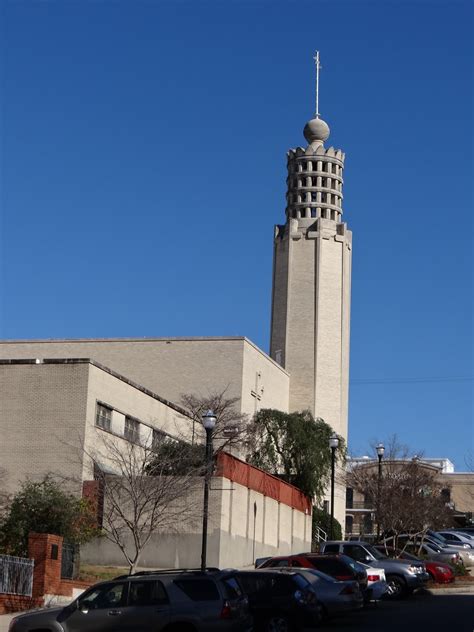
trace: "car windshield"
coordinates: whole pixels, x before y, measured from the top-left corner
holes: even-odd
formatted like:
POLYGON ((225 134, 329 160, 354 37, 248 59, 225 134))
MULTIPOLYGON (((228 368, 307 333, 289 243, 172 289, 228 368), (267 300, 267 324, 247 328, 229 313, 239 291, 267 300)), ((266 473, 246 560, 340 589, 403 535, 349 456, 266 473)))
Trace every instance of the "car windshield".
POLYGON ((365 548, 376 560, 380 560, 387 559, 387 556, 383 554, 374 547, 370 545, 364 545, 365 548))
POLYGON ((430 530, 427 533, 431 539, 432 539, 439 542, 439 543, 443 545, 447 545, 448 543, 448 541, 441 535, 437 533, 435 533, 430 530))

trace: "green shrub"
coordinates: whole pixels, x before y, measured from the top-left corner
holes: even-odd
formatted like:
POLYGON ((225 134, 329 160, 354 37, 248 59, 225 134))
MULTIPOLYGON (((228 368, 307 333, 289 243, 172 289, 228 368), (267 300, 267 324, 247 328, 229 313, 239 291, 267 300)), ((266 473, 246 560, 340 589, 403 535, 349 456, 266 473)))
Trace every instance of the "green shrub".
MULTIPOLYGON (((328 538, 330 538, 331 526, 331 515, 323 509, 313 506, 312 523, 312 546, 313 550, 319 550, 318 533, 318 527, 326 532, 328 538)), ((334 518, 333 529, 333 539, 337 540, 342 539, 342 529, 341 525, 336 518, 334 518)))

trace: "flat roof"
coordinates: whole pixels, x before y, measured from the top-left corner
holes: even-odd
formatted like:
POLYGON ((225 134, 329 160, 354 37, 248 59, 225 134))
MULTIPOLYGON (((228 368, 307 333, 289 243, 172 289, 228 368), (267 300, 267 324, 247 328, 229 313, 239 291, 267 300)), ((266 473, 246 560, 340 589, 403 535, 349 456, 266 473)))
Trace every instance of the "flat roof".
POLYGON ((186 336, 184 337, 134 337, 112 338, 73 338, 69 339, 65 338, 31 339, 20 339, 0 340, 0 346, 6 344, 40 344, 63 343, 80 343, 135 342, 184 342, 188 341, 197 342, 238 341, 242 341, 250 345, 286 375, 290 374, 278 363, 248 338, 244 336, 213 336, 209 337, 201 336, 186 336))

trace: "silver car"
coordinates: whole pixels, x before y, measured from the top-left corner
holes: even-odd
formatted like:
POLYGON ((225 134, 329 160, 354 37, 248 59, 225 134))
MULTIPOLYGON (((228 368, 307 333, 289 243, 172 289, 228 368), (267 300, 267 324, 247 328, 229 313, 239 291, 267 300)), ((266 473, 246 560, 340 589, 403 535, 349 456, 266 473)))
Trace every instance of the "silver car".
POLYGON ((323 616, 333 616, 342 613, 362 609, 364 602, 363 596, 360 590, 358 582, 354 580, 346 580, 340 581, 315 569, 303 568, 297 568, 298 572, 306 578, 312 585, 316 593, 318 601, 321 603, 323 610, 323 616))

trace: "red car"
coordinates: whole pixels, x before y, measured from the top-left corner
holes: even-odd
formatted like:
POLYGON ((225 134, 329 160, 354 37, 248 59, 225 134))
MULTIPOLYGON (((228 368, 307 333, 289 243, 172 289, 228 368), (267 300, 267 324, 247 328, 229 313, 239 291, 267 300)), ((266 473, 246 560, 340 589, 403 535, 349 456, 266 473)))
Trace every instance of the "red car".
MULTIPOLYGON (((447 564, 424 559, 422 560, 431 579, 437 583, 449 583, 455 581, 455 576, 452 568, 447 564)), ((421 561, 419 560, 421 559, 407 552, 403 552, 399 549, 395 549, 391 547, 386 547, 383 545, 375 545, 375 548, 385 555, 396 558, 421 561)))

